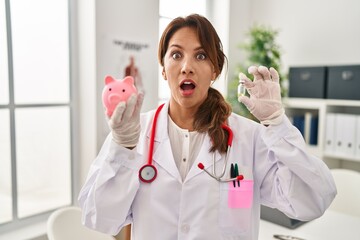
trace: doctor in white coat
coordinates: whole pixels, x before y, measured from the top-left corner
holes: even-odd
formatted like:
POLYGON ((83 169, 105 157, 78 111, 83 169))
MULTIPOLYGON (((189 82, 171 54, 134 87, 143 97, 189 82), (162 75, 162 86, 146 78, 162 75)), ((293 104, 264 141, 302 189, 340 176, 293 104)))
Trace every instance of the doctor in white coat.
POLYGON ((307 153, 302 135, 290 122, 284 113, 281 101, 278 72, 272 68, 251 66, 248 72, 254 76, 254 81, 249 80, 244 73, 241 77, 251 97, 238 97, 261 123, 255 122, 232 113, 230 107, 218 91, 211 87, 212 82, 218 78, 226 60, 219 37, 210 22, 202 16, 192 15, 183 18, 176 18, 166 27, 159 44, 159 61, 163 69, 162 73, 170 88, 171 98, 159 111, 154 121, 155 110, 140 115, 143 94, 134 95, 126 102, 119 103, 108 123, 112 131, 92 165, 86 182, 79 195, 83 223, 90 228, 115 236, 125 225, 132 224, 132 240, 167 240, 182 239, 186 240, 207 239, 256 240, 259 234, 260 204, 279 209, 290 217, 302 220, 311 220, 322 215, 336 195, 336 188, 329 170, 321 160, 307 153), (139 174, 140 169, 147 164, 156 167, 156 178, 148 183, 146 173, 139 174), (226 124, 233 132, 230 151, 228 145, 229 133, 221 127, 226 124), (222 178, 215 179, 209 175, 219 176, 225 165, 225 173, 222 178), (236 172, 237 180, 227 182, 236 172))

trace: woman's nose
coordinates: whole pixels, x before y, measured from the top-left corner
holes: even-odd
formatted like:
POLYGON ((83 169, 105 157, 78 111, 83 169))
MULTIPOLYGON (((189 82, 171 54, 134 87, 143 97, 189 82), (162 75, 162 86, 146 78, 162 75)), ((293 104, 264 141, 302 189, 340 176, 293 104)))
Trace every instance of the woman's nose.
POLYGON ((193 65, 194 64, 192 59, 186 58, 185 58, 182 65, 181 72, 183 74, 187 74, 192 73, 194 72, 193 65))

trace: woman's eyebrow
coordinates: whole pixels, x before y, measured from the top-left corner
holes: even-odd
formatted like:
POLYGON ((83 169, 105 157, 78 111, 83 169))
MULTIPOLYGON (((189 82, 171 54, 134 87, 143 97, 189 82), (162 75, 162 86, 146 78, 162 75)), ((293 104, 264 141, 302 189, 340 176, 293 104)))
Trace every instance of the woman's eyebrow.
POLYGON ((182 50, 183 47, 177 44, 172 44, 168 47, 170 48, 172 47, 181 48, 182 50))
MULTIPOLYGON (((184 48, 180 45, 176 44, 171 44, 169 47, 169 48, 174 47, 182 49, 184 48)), ((203 47, 201 46, 197 47, 194 49, 194 51, 203 50, 203 47)))

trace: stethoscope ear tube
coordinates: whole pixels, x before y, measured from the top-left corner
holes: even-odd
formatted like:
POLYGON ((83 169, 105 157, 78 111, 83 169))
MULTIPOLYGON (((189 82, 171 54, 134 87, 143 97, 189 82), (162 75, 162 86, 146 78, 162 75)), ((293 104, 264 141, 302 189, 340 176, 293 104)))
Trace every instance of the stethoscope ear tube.
POLYGON ((226 179, 221 178, 223 177, 218 177, 211 173, 205 169, 203 164, 199 162, 198 167, 205 172, 211 177, 220 182, 224 182, 239 181, 244 179, 243 175, 239 175, 235 177, 226 179))
POLYGON ((233 133, 229 126, 228 126, 225 124, 223 124, 221 128, 228 132, 228 143, 227 141, 228 147, 227 152, 225 157, 223 169, 221 174, 219 175, 216 174, 215 167, 215 152, 213 155, 213 173, 211 173, 205 169, 204 165, 201 163, 198 164, 198 167, 205 172, 211 177, 220 182, 225 182, 238 181, 243 180, 243 175, 233 176, 230 177, 232 178, 223 179, 223 177, 225 174, 227 164, 230 150, 232 145, 233 137, 233 133))

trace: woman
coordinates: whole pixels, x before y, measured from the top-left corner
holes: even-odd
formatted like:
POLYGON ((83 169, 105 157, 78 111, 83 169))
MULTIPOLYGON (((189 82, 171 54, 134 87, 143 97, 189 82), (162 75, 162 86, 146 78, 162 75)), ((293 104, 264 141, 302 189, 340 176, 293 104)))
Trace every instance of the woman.
MULTIPOLYGON (((249 68, 249 73, 255 75, 254 83, 242 74, 250 97, 239 98, 259 120, 260 124, 232 113, 230 107, 219 92, 210 86, 219 77, 226 59, 222 51, 222 46, 216 31, 207 19, 198 15, 191 15, 185 18, 176 18, 167 26, 160 40, 158 55, 163 77, 168 82, 172 97, 158 112, 151 161, 158 171, 155 180, 151 182, 144 182, 139 179, 139 170, 147 162, 155 111, 140 114, 143 95, 132 96, 127 103, 120 103, 109 121, 112 130, 90 170, 88 178, 78 198, 83 211, 83 221, 86 226, 102 232, 115 235, 126 225, 132 223, 132 239, 239 239, 244 240, 257 239, 259 227, 260 211, 260 204, 279 209, 291 217, 303 220, 311 220, 322 215, 336 194, 336 189, 330 173, 323 161, 308 154, 301 134, 291 125, 282 108, 278 73, 272 68, 254 66, 249 68), (235 181, 221 182, 211 177, 213 166, 218 176, 228 159, 223 179, 239 176, 235 181), (229 133, 221 128, 224 123, 233 131, 232 149, 227 152, 229 133), (199 169, 198 164, 206 170, 199 169), (235 167, 238 172, 234 175, 235 167)), ((147 180, 147 176, 140 174, 147 180)))

